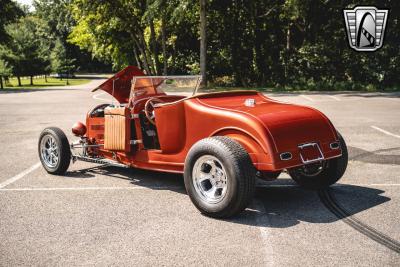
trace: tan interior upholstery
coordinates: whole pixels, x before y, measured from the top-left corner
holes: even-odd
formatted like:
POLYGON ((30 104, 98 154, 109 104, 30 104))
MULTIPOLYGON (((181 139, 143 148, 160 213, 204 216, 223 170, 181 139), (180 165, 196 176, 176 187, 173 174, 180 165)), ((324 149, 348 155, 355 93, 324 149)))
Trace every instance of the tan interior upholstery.
POLYGON ((124 107, 119 108, 105 108, 105 121, 104 144, 104 149, 122 151, 127 151, 130 147, 129 143, 130 139, 129 115, 129 110, 124 107))

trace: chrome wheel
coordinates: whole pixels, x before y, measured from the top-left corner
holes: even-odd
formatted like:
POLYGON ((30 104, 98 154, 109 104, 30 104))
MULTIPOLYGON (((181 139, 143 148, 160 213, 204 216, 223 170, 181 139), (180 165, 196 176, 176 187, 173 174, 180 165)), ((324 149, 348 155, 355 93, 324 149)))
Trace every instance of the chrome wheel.
POLYGON ((59 155, 60 153, 59 148, 56 141, 53 136, 49 135, 45 135, 42 139, 40 143, 40 154, 44 164, 49 167, 54 169, 57 165, 59 161, 59 155))
POLYGON ((223 165, 221 163, 216 157, 209 155, 204 155, 197 159, 194 165, 193 170, 192 177, 195 190, 202 200, 210 204, 214 204, 218 203, 223 200, 227 192, 228 185, 227 180, 227 175, 223 165))

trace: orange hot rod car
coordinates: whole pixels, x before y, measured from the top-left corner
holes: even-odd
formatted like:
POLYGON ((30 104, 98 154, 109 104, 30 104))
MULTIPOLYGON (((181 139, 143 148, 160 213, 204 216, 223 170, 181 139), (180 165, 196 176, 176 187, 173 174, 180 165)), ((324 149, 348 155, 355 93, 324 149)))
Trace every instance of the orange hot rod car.
POLYGON ((348 160, 346 144, 343 139, 326 116, 313 108, 286 103, 273 100, 256 91, 198 92, 201 76, 145 76, 141 70, 130 65, 96 88, 111 94, 119 103, 102 104, 95 107, 87 113, 86 124, 78 122, 73 126, 72 131, 80 139, 70 144, 62 131, 54 127, 47 128, 41 133, 38 145, 39 156, 45 170, 52 174, 62 174, 66 172, 71 161, 79 160, 103 164, 111 164, 158 171, 183 173, 186 190, 194 205, 203 213, 212 217, 228 217, 236 214, 246 208, 252 198, 255 187, 255 177, 270 180, 276 179, 282 171, 287 171, 294 180, 301 186, 312 189, 324 188, 338 181, 345 172, 348 160), (192 90, 191 96, 186 90, 192 90))

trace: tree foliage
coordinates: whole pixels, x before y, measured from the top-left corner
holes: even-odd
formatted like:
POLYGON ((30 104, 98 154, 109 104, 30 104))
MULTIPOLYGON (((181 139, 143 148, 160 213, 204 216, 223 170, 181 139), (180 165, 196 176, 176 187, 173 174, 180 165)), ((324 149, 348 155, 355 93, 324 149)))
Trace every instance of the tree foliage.
POLYGON ((7 46, 2 48, 1 59, 3 60, 12 66, 13 74, 19 77, 22 76, 33 76, 35 75, 48 72, 49 60, 48 54, 49 46, 49 42, 42 36, 48 31, 44 22, 36 17, 27 16, 22 18, 17 22, 6 26, 6 33, 10 36, 11 40, 7 46))
MULTIPOLYGON (((388 23, 384 47, 375 53, 360 53, 349 49, 343 19, 343 8, 355 7, 357 1, 285 0, 274 1, 266 0, 211 0, 206 3, 207 15, 207 74, 214 82, 224 85, 249 86, 282 86, 292 88, 331 89, 362 89, 369 84, 377 88, 392 87, 400 83, 398 74, 400 57, 399 34, 399 2, 391 0, 379 1, 368 1, 364 4, 390 8, 388 23)), ((199 9, 200 3, 195 1, 136 0, 132 1, 100 1, 76 0, 72 3, 72 12, 77 22, 70 36, 70 41, 91 52, 96 56, 112 60, 116 69, 128 64, 135 64, 141 66, 149 73, 160 73, 160 62, 168 66, 169 71, 174 74, 199 72, 200 67, 199 54, 200 48, 199 9)))
POLYGON ((68 62, 69 70, 72 71, 78 70, 83 71, 111 71, 107 64, 93 59, 89 51, 82 50, 77 46, 67 42, 67 38, 76 23, 71 11, 71 6, 72 0, 36 0, 32 3, 35 9, 34 15, 46 21, 48 28, 49 26, 48 39, 52 40, 51 49, 56 50, 51 52, 52 56, 52 66, 59 66, 51 70, 58 72, 62 69, 66 69, 64 67, 60 68, 60 62, 68 62), (63 52, 58 55, 57 51, 63 52))
POLYGON ((23 10, 19 7, 17 3, 11 0, 0 0, 0 44, 5 44, 8 40, 9 42, 9 36, 6 31, 5 29, 5 25, 9 24, 16 21, 19 17, 23 16, 23 10))
MULTIPOLYGON (((2 59, 12 66, 14 74, 28 73, 17 63, 28 54, 21 46, 39 47, 31 53, 45 62, 52 61, 53 71, 77 66, 87 70, 92 66, 107 66, 99 62, 111 62, 115 71, 127 65, 136 65, 145 70, 147 74, 199 74, 201 70, 206 74, 212 85, 279 87, 299 89, 339 89, 350 90, 372 88, 380 89, 399 87, 400 80, 400 2, 392 0, 373 1, 367 0, 362 4, 390 9, 383 47, 376 52, 362 53, 352 50, 348 45, 343 15, 343 8, 352 8, 360 3, 352 0, 337 1, 333 0, 207 0, 103 0, 99 1, 81 0, 35 0, 35 12, 28 15, 46 23, 37 23, 44 31, 33 29, 28 33, 23 26, 5 26, 13 42, 5 47, 11 51, 2 59), (24 36, 29 42, 18 46, 24 36), (21 27, 24 32, 17 33, 15 27, 21 27), (200 57, 201 47, 206 48, 200 57), (204 3, 204 9, 200 9, 200 3, 204 3), (207 40, 201 46, 200 39, 207 40)), ((11 1, 0 0, 2 4, 11 1)))
MULTIPOLYGON (((192 17, 187 12, 184 16, 180 14, 194 9, 195 4, 190 1, 180 1, 176 0, 168 1, 146 1, 136 0, 132 1, 116 0, 101 1, 77 0, 72 3, 72 12, 77 23, 70 35, 69 41, 92 52, 97 57, 112 60, 115 70, 127 64, 132 64, 140 66, 149 74, 162 73, 161 60, 164 65, 168 62, 173 68, 177 63, 176 58, 180 52, 178 48, 174 47, 176 43, 177 35, 173 33, 174 21, 182 21, 192 17), (172 50, 167 57, 166 49, 172 50), (165 36, 167 30, 169 39, 165 36), (162 36, 164 31, 164 43, 162 36)), ((194 41, 197 47, 197 16, 196 23, 190 23, 183 31, 188 30, 194 33, 185 40, 190 44, 194 41)), ((186 59, 185 65, 191 61, 186 59)))
POLYGON ((67 52, 64 45, 60 39, 58 39, 55 44, 55 46, 51 54, 51 66, 53 71, 60 74, 71 74, 75 72, 77 67, 75 64, 76 60, 72 58, 68 57, 67 52))

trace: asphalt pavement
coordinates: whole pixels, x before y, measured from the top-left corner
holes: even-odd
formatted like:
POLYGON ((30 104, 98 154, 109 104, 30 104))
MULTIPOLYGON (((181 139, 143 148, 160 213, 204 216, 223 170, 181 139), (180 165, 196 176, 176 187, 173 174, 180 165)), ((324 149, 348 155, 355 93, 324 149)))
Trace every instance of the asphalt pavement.
POLYGON ((90 92, 102 79, 80 86, 23 91, 0 92, 0 266, 86 266, 90 265, 147 266, 153 265, 200 266, 399 266, 400 262, 400 174, 400 95, 395 93, 340 93, 266 94, 274 99, 316 107, 327 115, 344 137, 348 145, 350 159, 347 171, 338 184, 323 192, 306 191, 296 186, 286 173, 275 182, 259 182, 254 200, 250 207, 238 217, 226 220, 211 219, 200 214, 192 204, 185 192, 181 175, 102 166, 80 162, 73 164, 65 176, 53 176, 46 173, 39 163, 37 152, 38 137, 43 128, 53 126, 61 127, 72 141, 70 126, 77 121, 85 121, 86 112, 95 105, 108 102, 110 98, 101 92, 90 92))

